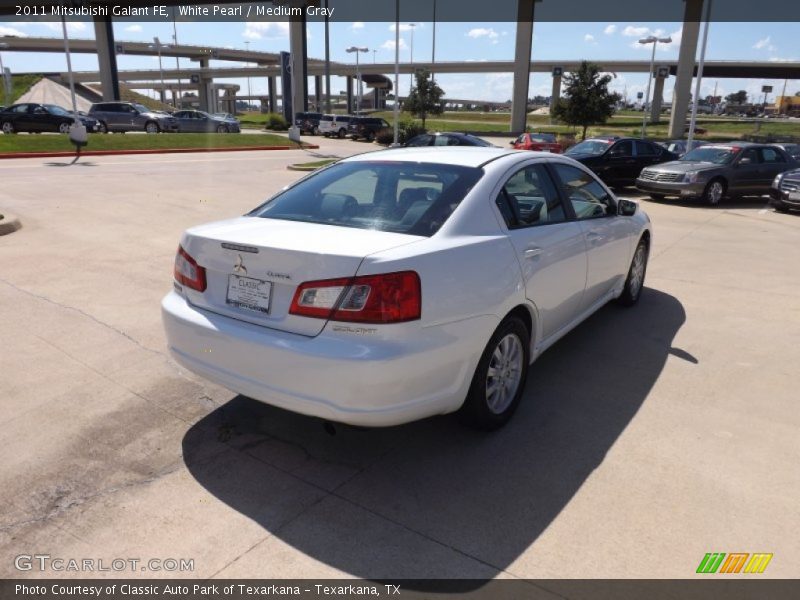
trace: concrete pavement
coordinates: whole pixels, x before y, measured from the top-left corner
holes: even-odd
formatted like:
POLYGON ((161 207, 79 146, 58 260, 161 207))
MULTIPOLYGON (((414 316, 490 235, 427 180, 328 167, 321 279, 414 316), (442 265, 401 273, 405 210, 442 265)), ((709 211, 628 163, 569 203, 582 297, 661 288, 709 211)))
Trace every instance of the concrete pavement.
MULTIPOLYGON (((689 204, 643 202, 654 223, 655 237, 644 297, 634 310, 607 306, 546 353, 533 367, 521 408, 508 428, 490 436, 468 431, 449 416, 382 431, 341 428, 331 437, 318 422, 259 404, 183 372, 167 357, 159 310, 160 299, 171 287, 174 254, 181 232, 191 225, 244 213, 301 174, 285 170, 286 164, 374 149, 374 145, 323 139, 320 151, 92 158, 66 168, 58 160, 11 160, 0 163, 0 208, 20 216, 24 229, 0 238, 0 443, 4 449, 0 485, 0 576, 60 576, 64 573, 18 572, 12 563, 18 554, 44 553, 65 558, 194 559, 194 571, 176 574, 185 577, 692 577, 705 552, 774 552, 764 577, 797 577, 800 543, 791 525, 800 521, 800 415, 796 401, 796 352, 800 345, 799 214, 778 215, 757 202, 737 202, 715 209, 689 204)), ((177 575, 146 571, 133 576, 177 575)))

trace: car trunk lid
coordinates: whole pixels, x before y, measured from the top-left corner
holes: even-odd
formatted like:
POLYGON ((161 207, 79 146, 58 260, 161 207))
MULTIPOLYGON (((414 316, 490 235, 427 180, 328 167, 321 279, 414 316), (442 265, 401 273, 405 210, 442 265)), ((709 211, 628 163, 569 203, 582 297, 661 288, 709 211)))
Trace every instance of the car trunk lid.
POLYGON ((242 217, 190 229, 185 234, 181 244, 185 250, 206 272, 207 287, 203 293, 187 288, 183 291, 191 303, 201 308, 236 319, 275 329, 310 336, 320 334, 326 320, 288 314, 297 287, 303 282, 354 276, 365 256, 424 239, 418 236, 321 224, 254 217, 242 217))

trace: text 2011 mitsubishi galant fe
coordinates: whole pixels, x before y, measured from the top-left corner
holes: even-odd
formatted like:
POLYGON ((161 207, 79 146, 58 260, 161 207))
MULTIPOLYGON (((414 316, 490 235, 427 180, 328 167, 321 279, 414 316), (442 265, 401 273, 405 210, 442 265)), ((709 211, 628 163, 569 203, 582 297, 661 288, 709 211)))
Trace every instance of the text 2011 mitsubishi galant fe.
POLYGON ((184 367, 235 392, 295 412, 355 425, 388 426, 458 410, 479 428, 492 429, 507 423, 521 400, 529 364, 556 341, 611 299, 630 306, 640 298, 652 237, 650 221, 635 203, 617 198, 589 170, 573 160, 554 154, 474 147, 388 149, 345 159, 296 182, 245 216, 191 228, 182 237, 175 261, 174 287, 161 304, 170 353, 184 367))

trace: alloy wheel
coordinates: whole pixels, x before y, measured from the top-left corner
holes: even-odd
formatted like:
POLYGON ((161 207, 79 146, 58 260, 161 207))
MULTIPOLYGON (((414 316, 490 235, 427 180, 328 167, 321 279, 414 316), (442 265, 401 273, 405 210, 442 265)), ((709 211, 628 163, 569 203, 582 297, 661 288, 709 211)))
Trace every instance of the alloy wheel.
POLYGON ((500 340, 493 353, 488 366, 485 388, 486 402, 490 411, 495 414, 502 414, 511 404, 516 394, 521 381, 523 369, 523 354, 522 344, 518 336, 510 332, 500 340))

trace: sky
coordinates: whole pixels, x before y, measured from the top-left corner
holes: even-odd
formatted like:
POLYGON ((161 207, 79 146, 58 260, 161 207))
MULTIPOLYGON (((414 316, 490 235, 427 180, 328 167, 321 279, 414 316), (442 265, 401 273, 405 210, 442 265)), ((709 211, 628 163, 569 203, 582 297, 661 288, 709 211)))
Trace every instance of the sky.
MULTIPOLYGON (((682 24, 625 22, 611 23, 566 23, 540 22, 534 24, 532 60, 590 60, 602 64, 603 59, 650 59, 650 48, 636 43, 640 37, 652 34, 672 37, 672 44, 659 44, 656 58, 677 59, 682 24)), ((800 62, 800 23, 711 23, 709 32, 706 60, 752 60, 800 62)), ((449 61, 514 60, 516 23, 447 23, 436 23, 436 60, 449 61)), ((177 29, 178 43, 240 48, 275 52, 289 49, 288 23, 274 22, 178 22, 177 29)), ((394 23, 356 23, 330 23, 330 51, 332 60, 348 63, 354 58, 343 50, 355 44, 370 49, 360 56, 363 62, 392 62, 394 58, 394 23)), ((512 89, 512 73, 491 74, 444 74, 436 77, 446 97, 498 101, 510 100, 512 89)), ((14 72, 67 71, 64 53, 39 54, 2 51, 3 64, 14 72)), ((433 25, 419 22, 414 29, 401 22, 400 61, 409 61, 413 57, 418 60, 431 60, 433 25)), ((157 35, 163 44, 172 41, 173 23, 114 21, 114 31, 117 41, 150 41, 157 35)), ((702 82, 701 95, 725 95, 741 89, 747 90, 753 101, 762 101, 761 85, 773 85, 776 94, 783 90, 783 80, 706 79, 702 82)), ((0 35, 61 37, 61 23, 38 23, 0 22, 0 35)), ((611 87, 633 101, 638 91, 645 91, 647 74, 614 73, 611 87)), ((313 58, 324 58, 324 23, 308 23, 308 55, 313 58)), ((157 58, 119 55, 118 69, 157 69, 157 58)), ((548 73, 531 74, 529 97, 551 94, 551 79, 548 73)), ((96 55, 73 55, 73 69, 78 70, 98 70, 96 55)), ((94 38, 92 23, 72 22, 69 26, 70 37, 94 38)), ((266 93, 267 79, 252 77, 250 83, 253 94, 266 93)), ((344 78, 332 77, 332 91, 344 90, 344 78)), ((665 100, 670 101, 675 78, 670 78, 664 88, 665 100)), ((800 81, 788 81, 787 95, 800 91, 800 81)), ((400 81, 401 93, 406 93, 411 77, 405 74, 400 81)), ((221 80, 237 84, 246 91, 247 81, 243 79, 221 80)), ((212 66, 232 66, 230 61, 211 61, 212 66)), ((174 67, 174 58, 167 58, 163 67, 174 67)), ((187 59, 181 59, 181 66, 195 66, 187 59)))

